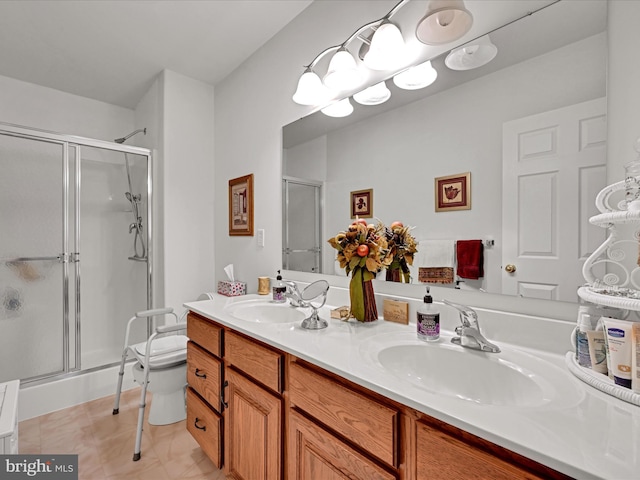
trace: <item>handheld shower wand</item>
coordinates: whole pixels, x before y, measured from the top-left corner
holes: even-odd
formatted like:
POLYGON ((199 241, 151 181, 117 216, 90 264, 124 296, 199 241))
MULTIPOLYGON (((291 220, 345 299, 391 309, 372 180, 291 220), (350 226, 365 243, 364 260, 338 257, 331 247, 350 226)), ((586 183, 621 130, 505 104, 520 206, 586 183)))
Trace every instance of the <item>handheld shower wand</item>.
MULTIPOLYGON (((130 169, 130 164, 128 154, 124 151, 125 161, 125 165, 129 190, 125 195, 132 207, 134 222, 129 225, 129 234, 134 233, 134 255, 128 258, 131 260, 147 262, 147 253, 144 239, 142 235, 143 227, 143 220, 139 213, 139 204, 142 199, 141 194, 133 194, 130 169), (139 246, 141 251, 139 252, 139 246)), ((123 144, 128 139, 141 132, 146 135, 146 128, 135 130, 135 131, 123 137, 114 140, 115 143, 123 144)))

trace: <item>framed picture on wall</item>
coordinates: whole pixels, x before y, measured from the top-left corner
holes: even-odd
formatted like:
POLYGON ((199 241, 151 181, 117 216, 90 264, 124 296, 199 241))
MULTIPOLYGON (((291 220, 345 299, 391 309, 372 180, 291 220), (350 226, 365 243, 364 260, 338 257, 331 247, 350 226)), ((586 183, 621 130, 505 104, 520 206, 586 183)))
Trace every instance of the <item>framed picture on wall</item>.
POLYGON ((253 174, 229 180, 229 235, 234 236, 254 236, 253 223, 254 210, 253 203, 253 174))
POLYGON ((470 172, 465 173, 435 178, 435 212, 447 211, 466 210, 471 209, 471 195, 470 172))
POLYGON ((361 217, 362 218, 368 218, 373 216, 373 189, 368 189, 366 190, 353 191, 350 193, 351 203, 351 218, 361 217))

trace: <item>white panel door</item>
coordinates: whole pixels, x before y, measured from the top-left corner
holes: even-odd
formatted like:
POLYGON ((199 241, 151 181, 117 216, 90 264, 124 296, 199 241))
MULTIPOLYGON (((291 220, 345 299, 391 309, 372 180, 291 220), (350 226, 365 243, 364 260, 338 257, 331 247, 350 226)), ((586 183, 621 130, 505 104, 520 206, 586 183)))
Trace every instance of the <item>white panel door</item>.
POLYGON ((503 240, 502 279, 503 293, 527 297, 569 301, 577 301, 576 289, 584 283, 582 265, 591 252, 604 241, 606 230, 589 224, 588 218, 597 213, 594 203, 596 194, 606 185, 606 100, 602 98, 504 123, 503 128, 503 240), (509 273, 505 269, 508 264, 515 266, 515 272, 509 273))

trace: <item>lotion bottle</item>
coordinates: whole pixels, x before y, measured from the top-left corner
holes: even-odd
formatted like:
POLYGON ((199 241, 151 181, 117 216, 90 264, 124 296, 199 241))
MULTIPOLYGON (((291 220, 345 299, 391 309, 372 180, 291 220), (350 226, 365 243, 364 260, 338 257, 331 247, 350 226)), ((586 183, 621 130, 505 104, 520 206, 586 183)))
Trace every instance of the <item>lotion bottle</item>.
POLYGON ((273 302, 279 303, 283 303, 286 301, 285 294, 286 290, 286 286, 282 282, 282 277, 279 270, 277 270, 276 285, 273 286, 272 290, 272 294, 273 302))
POLYGON ((440 332, 440 313, 434 306, 432 296, 428 293, 430 292, 429 287, 426 287, 426 294, 423 300, 424 303, 418 308, 417 315, 417 335, 418 339, 429 342, 439 341, 440 332))
POLYGON ((588 368, 592 368, 592 362, 590 356, 589 346, 588 342, 587 331, 595 330, 594 329, 588 307, 581 306, 579 310, 577 326, 575 330, 576 358, 580 366, 588 368))

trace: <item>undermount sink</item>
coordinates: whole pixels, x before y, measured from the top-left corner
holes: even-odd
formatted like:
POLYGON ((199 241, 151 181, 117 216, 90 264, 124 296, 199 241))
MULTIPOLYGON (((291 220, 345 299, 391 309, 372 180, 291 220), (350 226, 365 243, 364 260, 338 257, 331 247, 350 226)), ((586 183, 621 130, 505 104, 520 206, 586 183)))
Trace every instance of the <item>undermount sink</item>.
POLYGON ((247 300, 234 303, 226 307, 227 312, 237 319, 259 323, 285 323, 300 322, 305 319, 307 315, 302 311, 292 307, 287 303, 278 303, 267 300, 247 300))
POLYGON ((436 343, 427 343, 416 340, 414 335, 403 334, 390 338, 373 339, 367 347, 369 357, 378 368, 419 389, 436 394, 454 397, 481 405, 489 405, 505 407, 535 407, 549 404, 566 405, 576 403, 582 397, 567 372, 548 362, 526 352, 502 346, 502 353, 487 353, 460 347, 450 343, 450 338, 445 337, 436 343))

